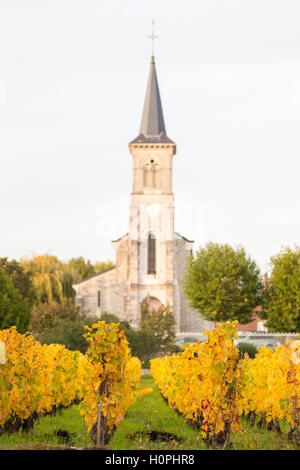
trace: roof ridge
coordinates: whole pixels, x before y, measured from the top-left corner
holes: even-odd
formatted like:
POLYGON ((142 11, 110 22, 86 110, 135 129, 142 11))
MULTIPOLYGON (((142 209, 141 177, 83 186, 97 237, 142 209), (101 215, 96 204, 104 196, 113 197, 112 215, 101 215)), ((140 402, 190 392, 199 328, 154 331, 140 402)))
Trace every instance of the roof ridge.
POLYGON ((72 283, 72 285, 77 285, 81 283, 89 280, 95 277, 105 273, 112 270, 116 268, 116 266, 113 266, 113 267, 105 269, 104 271, 98 272, 88 277, 76 282, 72 283))

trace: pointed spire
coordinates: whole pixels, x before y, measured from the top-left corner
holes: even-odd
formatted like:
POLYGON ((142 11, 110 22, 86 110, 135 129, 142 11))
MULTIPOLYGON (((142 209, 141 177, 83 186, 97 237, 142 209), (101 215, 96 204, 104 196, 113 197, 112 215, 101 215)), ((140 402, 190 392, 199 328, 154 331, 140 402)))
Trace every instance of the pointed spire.
POLYGON ((166 136, 166 132, 161 102, 159 89, 156 71, 154 55, 152 55, 151 60, 150 70, 143 111, 139 136, 131 143, 144 142, 173 142, 166 136))
POLYGON ((140 133, 144 135, 145 137, 150 136, 158 136, 161 134, 166 134, 162 108, 158 84, 156 72, 154 56, 152 56, 149 76, 142 118, 140 130, 140 133))

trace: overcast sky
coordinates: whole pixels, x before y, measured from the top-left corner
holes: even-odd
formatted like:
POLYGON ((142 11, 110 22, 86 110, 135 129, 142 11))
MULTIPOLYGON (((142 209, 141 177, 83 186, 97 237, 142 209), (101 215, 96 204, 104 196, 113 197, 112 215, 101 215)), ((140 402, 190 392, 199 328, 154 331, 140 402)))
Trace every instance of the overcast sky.
POLYGON ((132 181, 132 160, 127 143, 138 135, 151 55, 151 21, 155 17, 157 39, 155 46, 156 63, 167 134, 178 145, 174 159, 173 186, 175 198, 175 230, 195 242, 195 249, 209 241, 242 245, 264 272, 269 270, 269 258, 285 246, 295 247, 300 237, 300 0, 162 0, 0 0, 0 256, 17 259, 34 254, 50 253, 64 260, 83 255, 92 261, 116 259, 110 242, 128 232, 128 211, 132 181))

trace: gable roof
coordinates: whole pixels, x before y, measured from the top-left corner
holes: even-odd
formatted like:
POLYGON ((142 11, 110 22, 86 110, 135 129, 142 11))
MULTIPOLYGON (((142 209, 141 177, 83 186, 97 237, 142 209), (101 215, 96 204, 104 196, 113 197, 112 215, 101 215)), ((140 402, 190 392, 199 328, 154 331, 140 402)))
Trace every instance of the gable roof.
POLYGON ((176 235, 186 241, 190 243, 194 243, 194 240, 190 240, 183 236, 177 232, 175 232, 175 236, 176 235))

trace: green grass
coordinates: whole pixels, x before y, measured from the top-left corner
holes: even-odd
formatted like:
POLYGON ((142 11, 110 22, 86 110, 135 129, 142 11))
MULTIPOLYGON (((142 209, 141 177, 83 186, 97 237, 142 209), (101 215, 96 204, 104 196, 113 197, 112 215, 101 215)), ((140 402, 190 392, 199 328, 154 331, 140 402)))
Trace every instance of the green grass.
POLYGON ((166 404, 153 380, 151 376, 143 376, 141 382, 143 387, 151 387, 155 391, 139 398, 135 404, 127 411, 126 415, 110 441, 109 448, 115 450, 148 449, 146 450, 159 449, 204 449, 205 447, 199 433, 194 431, 175 411, 166 404), (152 430, 170 433, 178 437, 177 440, 166 442, 160 440, 154 441, 150 440, 146 433, 152 430))
POLYGON ((242 433, 234 433, 232 437, 233 445, 233 450, 293 450, 300 449, 296 446, 288 442, 287 435, 279 435, 274 431, 270 431, 257 427, 255 424, 252 428, 246 420, 242 420, 242 422, 244 429, 242 433))
MULTIPOLYGON (((136 402, 127 412, 125 417, 111 438, 108 448, 114 450, 137 450, 141 449, 152 450, 202 450, 207 448, 201 437, 200 432, 194 429, 186 423, 182 416, 178 415, 175 410, 169 407, 163 399, 151 376, 143 376, 141 380, 142 386, 153 388, 153 392, 139 398, 136 402), (170 433, 176 437, 172 440, 163 439, 151 440, 149 434, 150 430, 162 433, 170 433)), ((22 446, 28 447, 46 444, 53 446, 66 443, 57 435, 57 431, 66 431, 70 434, 67 445, 77 447, 88 447, 94 445, 88 433, 84 418, 79 414, 80 404, 64 410, 55 416, 42 417, 28 433, 3 434, 0 438, 0 449, 11 449, 22 446)), ((275 431, 269 431, 256 426, 251 427, 245 419, 243 423, 244 433, 232 433, 233 450, 285 450, 300 449, 288 442, 287 435, 277 435, 275 431)), ((284 432, 289 431, 286 426, 284 432)))
POLYGON ((12 434, 8 434, 6 433, 0 436, 0 449, 4 449, 15 448, 21 446, 32 446, 40 444, 47 444, 52 446, 63 445, 68 444, 66 445, 77 447, 83 447, 92 446, 93 443, 87 431, 87 427, 83 417, 79 413, 80 404, 66 409, 63 409, 61 413, 57 413, 56 416, 49 416, 41 417, 39 422, 36 422, 33 428, 27 433, 22 433, 22 431, 12 434), (56 433, 60 431, 67 431, 70 438, 67 443, 60 437, 56 433))

